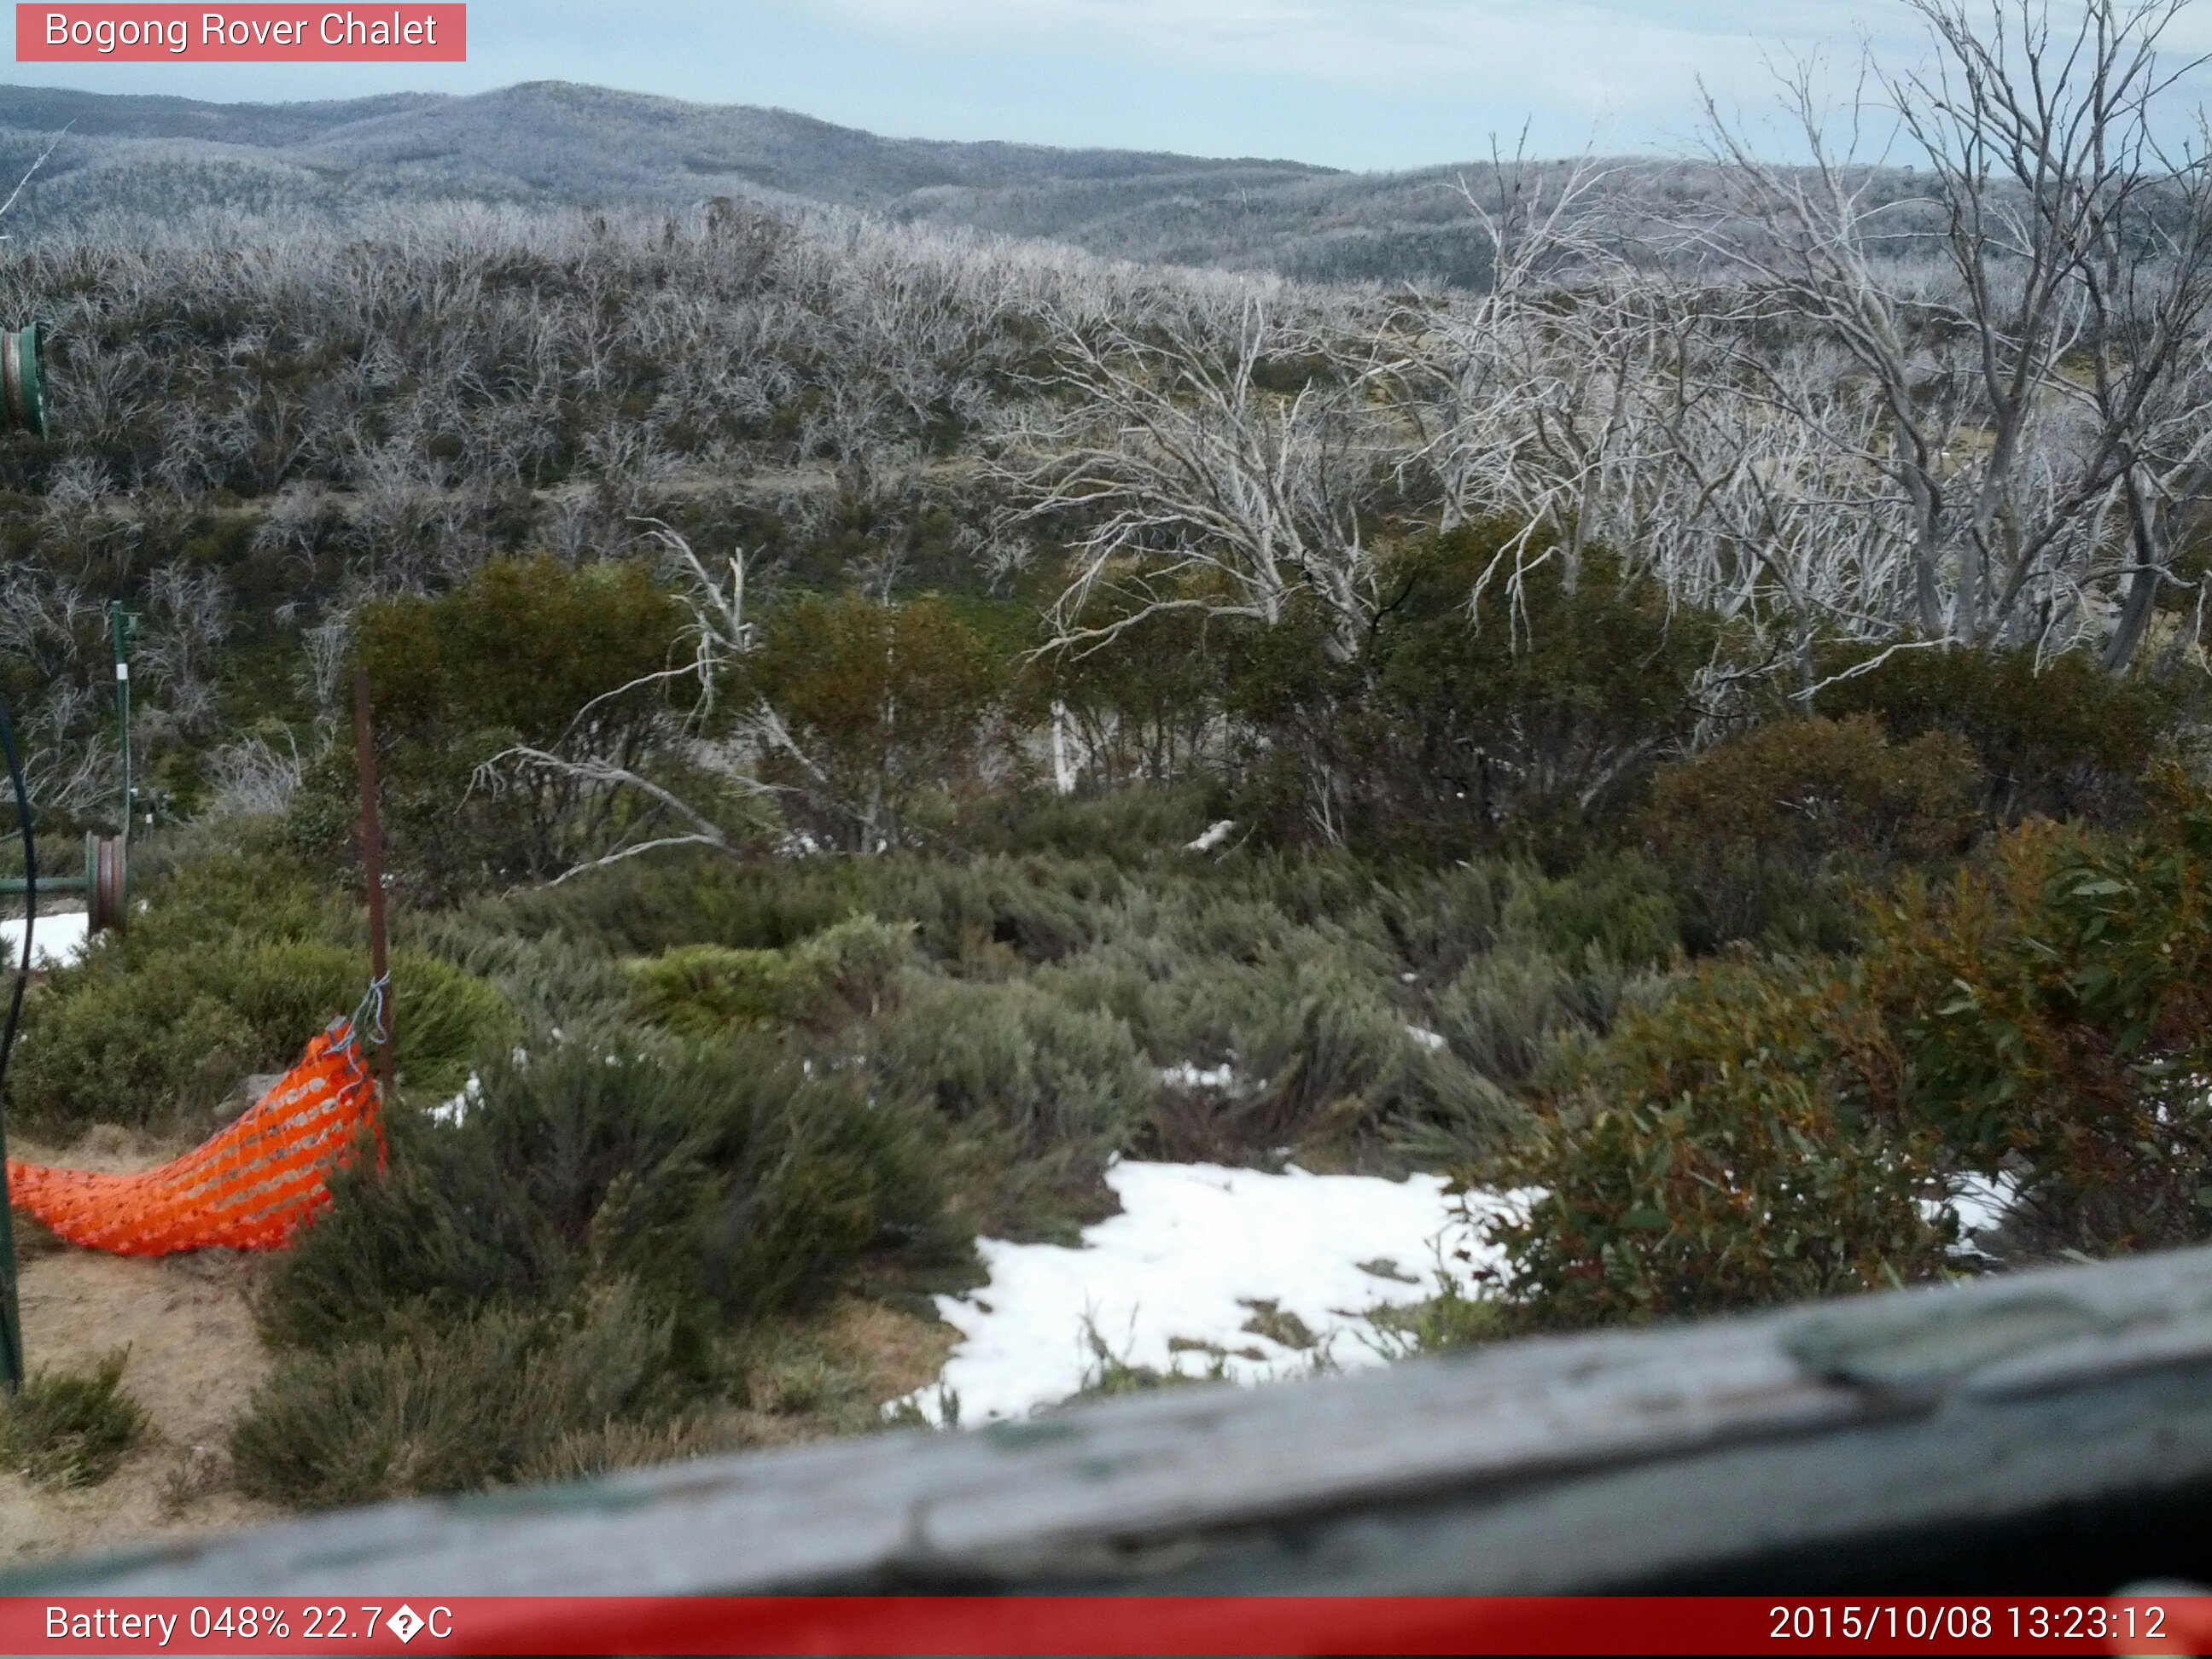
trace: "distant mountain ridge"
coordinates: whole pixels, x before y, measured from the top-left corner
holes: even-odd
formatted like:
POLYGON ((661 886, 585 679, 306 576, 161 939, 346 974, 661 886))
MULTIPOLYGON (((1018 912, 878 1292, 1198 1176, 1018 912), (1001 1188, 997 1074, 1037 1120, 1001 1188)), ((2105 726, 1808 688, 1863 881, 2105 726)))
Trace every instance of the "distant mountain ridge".
POLYGON ((364 186, 404 181, 408 195, 439 180, 510 199, 582 202, 683 196, 750 187, 819 200, 884 208, 918 191, 949 187, 987 189, 1082 180, 1211 181, 1231 188, 1323 176, 1330 170, 1280 160, 1197 158, 1164 153, 884 137, 780 109, 708 105, 566 82, 536 82, 472 95, 411 94, 302 104, 216 104, 169 97, 112 95, 46 88, 0 87, 0 125, 26 134, 69 131, 58 173, 93 160, 105 140, 211 146, 320 173, 366 174, 364 186))
POLYGON ((694 201, 716 194, 795 198, 1075 243, 1103 253, 1161 262, 1269 269, 1310 277, 1480 281, 1485 270, 1449 168, 1398 175, 1355 174, 1277 158, 1203 158, 1163 152, 885 137, 776 108, 709 105, 568 82, 535 82, 474 95, 409 94, 301 104, 224 104, 43 88, 0 87, 0 170, 24 166, 57 131, 67 131, 10 227, 18 235, 100 213, 169 220, 216 205, 337 216, 389 201, 469 199, 532 205, 694 201))

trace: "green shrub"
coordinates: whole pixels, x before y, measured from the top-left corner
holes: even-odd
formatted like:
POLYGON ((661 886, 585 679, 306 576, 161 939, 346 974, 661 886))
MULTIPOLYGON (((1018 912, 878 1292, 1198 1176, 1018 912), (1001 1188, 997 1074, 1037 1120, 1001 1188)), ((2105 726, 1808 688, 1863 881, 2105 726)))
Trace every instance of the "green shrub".
POLYGON ((1499 940, 1504 910, 1514 894, 1516 867, 1498 860, 1468 859, 1431 872, 1410 872, 1375 896, 1378 915, 1395 949, 1419 982, 1436 983, 1449 980, 1476 956, 1491 949, 1499 940))
MULTIPOLYGON (((1831 716, 1870 715, 1899 744, 1940 732, 1963 741, 1978 759, 1984 811, 2008 821, 2032 814, 2106 818, 2136 811, 2141 800, 2137 785, 2187 701, 2180 687, 2140 672, 2117 678, 2101 670, 2091 652, 2074 652, 2042 660, 2033 649, 1992 651, 1954 648, 1896 651, 1869 672, 1835 680, 1819 694, 1818 709, 1831 716)), ((1822 668, 1832 676, 1848 665, 1840 650, 1822 668)))
POLYGON ((1382 1351, 1393 1358, 1464 1350, 1511 1336, 1514 1322, 1496 1297, 1467 1291, 1449 1275, 1439 1275, 1438 1294, 1420 1303, 1376 1310, 1368 1318, 1384 1344, 1382 1351))
MULTIPOLYGON (((204 1113, 246 1073, 289 1068, 310 1037, 359 1003, 368 985, 368 963, 358 913, 319 894, 305 869, 289 855, 252 842, 184 863, 155 882, 126 933, 101 938, 79 963, 52 973, 33 994, 11 1077, 15 1103, 28 1124, 64 1135, 98 1120, 155 1127, 204 1128, 204 1113)), ((430 954, 403 948, 392 958, 398 1081, 426 1091, 451 1091, 481 1051, 512 1041, 518 1023, 493 986, 430 954)))
MULTIPOLYGON (((188 941, 149 927, 89 952, 82 963, 53 974, 33 997, 15 1060, 13 1095, 26 1123, 50 1133, 70 1133, 98 1121, 155 1127, 204 1126, 205 1115, 246 1073, 285 1070, 296 1060, 307 1041, 336 1017, 352 1011, 366 988, 368 968, 362 950, 315 939, 256 939, 235 931, 188 941)), ((512 1036, 514 1017, 494 988, 429 955, 401 950, 392 959, 398 1083, 433 1092, 458 1087, 474 1056, 512 1036)))
POLYGON ((1507 1288, 1525 1322, 1576 1324, 1759 1304, 1932 1274, 1940 1267, 1943 1231, 1915 1210, 1959 1169, 2014 1175, 2027 1195, 2019 1234, 2040 1248, 2110 1250, 2178 1243, 2204 1237, 2203 1170, 2212 1161, 2212 1105, 2203 1086, 2212 1057, 2212 798, 2171 772, 2154 780, 2148 826, 2127 837, 2033 822, 1996 836, 1984 860, 1940 888, 1918 878, 1868 909, 1863 951, 1849 959, 1705 967, 1655 1006, 1630 1012, 1559 1086, 1524 1137, 1472 1168, 1475 1184, 1541 1188, 1528 1218, 1490 1227, 1511 1259, 1507 1288))
POLYGON ((1514 1112, 1498 1088, 1420 1035, 1389 975, 1366 970, 1341 943, 1310 931, 1291 948, 1248 964, 1212 957, 1188 958, 1173 976, 1146 984, 1139 1028, 1152 1057, 1164 1066, 1230 1066, 1233 1078, 1227 1088, 1171 1091, 1156 1134, 1156 1152, 1169 1158, 1238 1158, 1293 1146, 1330 1161, 1381 1151, 1399 1139, 1461 1147, 1485 1142, 1514 1112))
POLYGON ((896 927, 864 916, 848 919, 790 950, 746 949, 702 945, 678 948, 634 966, 630 1010, 637 1019, 687 1035, 708 1036, 747 1025, 804 1025, 824 1023, 839 1013, 871 1012, 890 994, 898 969, 910 954, 910 927, 896 927))
MULTIPOLYGON (((1061 652, 1031 660, 1018 682, 1023 713, 1032 726, 1047 727, 1056 706, 1085 760, 1084 777, 1115 787, 1143 780, 1157 786, 1188 775, 1201 760, 1221 712, 1230 666, 1224 659, 1230 644, 1201 612, 1169 610, 1135 621, 1135 596, 1102 592, 1086 611, 1091 626, 1127 624, 1110 648, 1089 652, 1061 652)), ((1111 848, 1063 844, 1060 851, 1111 852, 1111 848)), ((1206 826, 1200 818, 1181 836, 1186 842, 1206 826)), ((1078 813, 1056 815, 1058 823, 1080 822, 1078 813)))
POLYGON ((787 950, 861 914, 890 924, 912 922, 917 949, 939 962, 1009 967, 1060 959, 1092 941, 1101 925, 1101 908, 1116 900, 1127 885, 1123 872, 1105 858, 981 857, 963 862, 901 854, 865 860, 819 857, 740 866, 726 860, 637 861, 603 870, 555 890, 479 902, 467 911, 481 927, 526 933, 552 933, 628 956, 653 955, 679 946, 708 944, 738 949, 787 950))
POLYGON ((631 1012, 639 1020, 690 1036, 705 1036, 745 1025, 774 1025, 799 1020, 813 1004, 819 992, 807 965, 793 951, 699 945, 680 947, 632 966, 631 1012))
POLYGON ((1531 940, 1547 951, 1571 960, 1589 957, 1633 969, 1666 967, 1680 951, 1680 937, 1676 906, 1660 871, 1631 856, 1595 859, 1570 874, 1553 878, 1522 866, 1512 866, 1498 922, 1501 937, 1531 940))
MULTIPOLYGON (((489 560, 460 586, 440 595, 402 594, 362 605, 356 618, 356 648, 374 690, 388 866, 410 896, 449 899, 483 887, 548 878, 603 848, 615 803, 592 784, 548 769, 507 776, 496 790, 471 786, 477 766, 515 743, 556 749, 590 703, 586 738, 593 751, 636 770, 670 754, 678 723, 668 717, 680 683, 652 678, 673 661, 686 613, 641 562, 605 560, 574 566, 543 556, 489 560)), ((293 812, 295 839, 321 863, 349 859, 356 815, 356 759, 348 732, 310 772, 293 812)))
POLYGON ((455 1320, 492 1307, 570 1309, 593 1283, 628 1279, 674 1319, 678 1356, 702 1370, 717 1332, 819 1297, 873 1251, 931 1261, 947 1254, 933 1164, 913 1121, 870 1106, 848 1080, 809 1076, 778 1049, 758 1039, 696 1045, 580 1035, 549 1053, 488 1065, 475 1103, 458 1125, 401 1113, 390 1122, 388 1167, 341 1171, 331 1209, 272 1265, 263 1312, 273 1340, 319 1349, 368 1340, 417 1311, 455 1320))
POLYGON ((980 1222, 994 1231, 1054 1225, 1060 1209, 1093 1188, 1109 1156, 1132 1146, 1153 1096, 1153 1081, 1126 1025, 1110 1016, 1081 1009, 1026 982, 983 985, 922 980, 911 986, 902 1008, 881 1026, 872 1060, 879 1091, 920 1104, 972 1146, 991 1174, 976 1183, 980 1222))
POLYGON ((758 648, 746 661, 744 691, 774 708, 796 752, 779 749, 765 758, 768 772, 783 788, 785 811, 825 843, 860 852, 902 845, 921 797, 971 776, 984 740, 986 718, 1006 679, 1000 654, 949 602, 936 595, 890 604, 851 592, 836 597, 804 592, 781 601, 769 613, 758 648))
POLYGON ((1049 790, 1002 790, 964 805, 952 836, 956 844, 971 854, 1007 856, 1045 855, 1070 860, 1109 860, 1128 866, 1174 856, 1225 813, 1226 798, 1205 781, 1093 789, 1088 770, 1077 793, 1064 795, 1049 790))
POLYGON ((633 1287, 614 1283, 572 1311, 532 1315, 497 1307, 453 1321, 403 1316, 374 1340, 284 1358, 260 1388, 232 1434, 231 1452, 239 1486, 250 1495, 294 1506, 327 1507, 415 1494, 465 1492, 524 1480, 567 1441, 604 1434, 612 1424, 648 1427, 672 1422, 686 1396, 674 1383, 672 1321, 633 1287))
POLYGON ((1434 860, 1463 855, 1470 847, 1512 847, 1559 866, 1585 854, 1603 823, 1628 802, 1652 758, 1688 738, 1698 716, 1697 683, 1720 631, 1713 618, 1677 605, 1604 554, 1588 555, 1571 577, 1564 554, 1538 562, 1510 597, 1497 567, 1514 564, 1505 528, 1477 524, 1404 546, 1379 575, 1387 601, 1359 657, 1347 661, 1328 650, 1324 618, 1304 614, 1240 636, 1232 663, 1229 706, 1252 741, 1240 764, 1243 810, 1285 842, 1334 836, 1356 848, 1434 860), (1468 603, 1480 586, 1486 592, 1478 617, 1468 603))
POLYGON ((57 1138, 68 1139, 96 1121, 159 1127, 199 1120, 256 1064, 267 1070, 296 1057, 265 1042, 237 1011, 204 985, 193 964, 181 958, 164 957, 127 975, 58 974, 29 999, 11 1076, 12 1103, 24 1127, 57 1138))
MULTIPOLYGON (((590 1480, 621 1469, 678 1463, 738 1449, 752 1442, 742 1425, 712 1410, 667 1419, 653 1416, 644 1420, 615 1418, 567 1432, 544 1444, 519 1464, 514 1477, 519 1485, 537 1486, 590 1480)), ((879 1426, 872 1413, 852 1431, 879 1426)))
POLYGON ((921 950, 937 960, 973 969, 1006 968, 1063 959, 1097 938, 1102 922, 1101 909, 1125 890, 1121 871, 1103 860, 983 860, 963 863, 909 860, 891 860, 876 872, 868 907, 880 916, 912 921, 921 950))
POLYGON ((29 1378, 0 1411, 0 1445, 9 1463, 38 1485, 61 1489, 97 1486, 109 1478, 145 1430, 143 1410, 119 1386, 128 1352, 117 1351, 88 1371, 42 1370, 29 1378))
POLYGON ((1962 852, 1980 827, 1984 777, 1972 749, 1960 738, 1939 730, 1894 743, 1872 718, 1781 720, 1724 741, 1694 758, 1662 769, 1654 778, 1643 823, 1649 844, 1695 895, 1705 945, 1746 936, 1798 947, 1844 943, 1850 885, 1881 880, 1899 867, 1952 859, 1962 852))
POLYGON ((1606 959, 1587 957, 1578 965, 1550 952, 1523 947, 1499 949, 1475 957, 1432 997, 1434 1027, 1461 1060, 1506 1091, 1517 1092, 1535 1084, 1564 1042, 1599 1035, 1609 1027, 1630 983, 1629 973, 1606 959))
POLYGON ((1778 722, 1729 739, 1692 760, 1665 769, 1654 779, 1646 819, 1648 832, 1663 856, 1694 860, 1738 849, 1788 849, 1809 865, 1836 853, 1919 860, 1953 855, 1961 850, 1978 826, 1982 775, 1973 752, 1962 739, 1938 732, 1894 744, 1875 720, 1862 717, 1837 721, 1819 718, 1778 722))
POLYGON ((2002 836, 1988 863, 1941 890, 1917 884, 1875 912, 1864 965, 1870 994, 1883 1010, 1890 1042, 1911 1061, 1900 1114, 1936 1129, 1960 1163, 1990 1174, 2009 1164, 2032 1191, 2051 1243, 2087 1249, 2147 1248, 2203 1237, 2212 1214, 2201 1201, 2203 1170, 2212 1164, 2212 1103, 2200 1081, 2212 1064, 2212 797, 2169 773, 2150 792, 2154 817, 2140 833, 2119 837, 2032 822, 2002 836))
POLYGON ((408 919, 408 936, 425 952, 491 986, 526 1026, 535 1029, 592 1023, 621 1017, 633 983, 621 962, 595 942, 559 931, 526 934, 512 930, 495 904, 408 919))
POLYGON ((742 948, 783 948, 798 943, 860 910, 872 909, 873 884, 880 866, 898 861, 817 858, 738 864, 720 854, 677 850, 656 859, 629 860, 592 872, 555 888, 524 890, 474 901, 461 912, 485 933, 557 936, 623 956, 650 955, 687 944, 714 944, 742 948))
POLYGON ((1863 1085, 1894 1077, 1837 1079, 1844 1057, 1879 1052, 1879 1020, 1847 988, 1819 973, 1705 966, 1656 1007, 1632 1012, 1522 1135, 1477 1166, 1471 1179, 1486 1188, 1538 1189, 1524 1216, 1486 1224, 1511 1262, 1503 1288, 1519 1323, 1569 1327, 1702 1314, 1838 1293, 1929 1275, 1939 1268, 1947 1237, 1917 1206, 1937 1194, 1936 1134, 1898 1127, 1893 1097, 1870 1100, 1863 1085))

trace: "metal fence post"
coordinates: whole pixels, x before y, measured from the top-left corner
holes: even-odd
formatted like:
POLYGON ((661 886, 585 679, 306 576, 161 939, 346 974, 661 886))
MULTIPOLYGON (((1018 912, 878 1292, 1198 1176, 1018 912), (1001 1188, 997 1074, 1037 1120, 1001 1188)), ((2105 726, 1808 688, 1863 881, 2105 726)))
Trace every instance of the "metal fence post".
POLYGON ((365 665, 356 663, 354 676, 354 710, 361 809, 361 825, 374 983, 381 988, 382 1042, 379 1056, 379 1081, 385 1101, 392 1099, 396 1030, 395 1001, 389 985, 388 947, 374 732, 368 678, 365 665))

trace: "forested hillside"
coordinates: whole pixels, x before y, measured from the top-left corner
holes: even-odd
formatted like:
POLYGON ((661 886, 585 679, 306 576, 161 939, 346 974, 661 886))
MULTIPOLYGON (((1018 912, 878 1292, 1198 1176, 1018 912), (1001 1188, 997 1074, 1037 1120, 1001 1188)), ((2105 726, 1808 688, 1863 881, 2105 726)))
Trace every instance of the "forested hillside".
POLYGON ((1326 176, 1330 170, 1288 161, 887 138, 777 109, 703 105, 565 82, 536 82, 471 96, 399 94, 354 100, 283 105, 223 105, 23 87, 0 88, 0 120, 10 162, 61 135, 37 198, 21 203, 16 234, 114 212, 137 219, 176 219, 208 208, 270 208, 340 217, 391 203, 466 201, 539 206, 693 204, 709 195, 813 201, 980 223, 995 213, 1028 222, 1006 228, 1094 245, 1115 234, 1102 222, 1144 206, 1173 212, 1251 199, 1284 184, 1326 176))
MULTIPOLYGON (((780 110, 697 105, 591 87, 544 82, 463 98, 420 94, 294 105, 222 105, 32 88, 0 88, 0 170, 21 168, 53 143, 39 191, 20 202, 12 222, 18 236, 114 215, 136 223, 175 222, 204 210, 249 209, 338 220, 396 204, 471 202, 537 207, 655 205, 683 210, 718 194, 769 206, 810 202, 870 209, 893 220, 1066 242, 1102 256, 1170 264, 1267 271, 1310 280, 1483 287, 1489 280, 1487 245, 1468 218, 1462 185, 1485 170, 1476 161, 1396 174, 1352 173, 1285 161, 884 138, 780 110)), ((1622 216, 1643 219, 1656 205, 1711 199, 1715 179, 1709 167, 1651 160, 1618 163, 1595 196, 1622 216)))

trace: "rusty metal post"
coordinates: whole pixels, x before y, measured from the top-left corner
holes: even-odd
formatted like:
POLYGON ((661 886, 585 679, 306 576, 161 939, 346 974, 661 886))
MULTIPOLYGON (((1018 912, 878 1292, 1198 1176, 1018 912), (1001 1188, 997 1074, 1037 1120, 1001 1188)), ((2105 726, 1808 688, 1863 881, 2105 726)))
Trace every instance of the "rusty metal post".
POLYGON ((365 665, 356 664, 354 674, 354 712, 361 805, 361 828, 374 983, 383 990, 380 1006, 384 1031, 378 1066, 380 1091, 387 1103, 392 1099, 395 1012, 388 979, 388 945, 383 877, 382 849, 368 676, 365 665))

